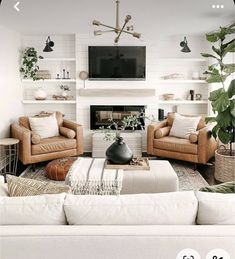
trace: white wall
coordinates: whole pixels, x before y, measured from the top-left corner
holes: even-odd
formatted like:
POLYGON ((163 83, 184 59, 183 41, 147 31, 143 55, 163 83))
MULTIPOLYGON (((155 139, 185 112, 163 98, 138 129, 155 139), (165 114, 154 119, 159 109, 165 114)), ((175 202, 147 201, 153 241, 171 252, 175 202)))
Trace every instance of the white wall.
POLYGON ((22 103, 22 91, 20 82, 19 63, 19 57, 20 51, 21 39, 19 34, 4 27, 0 26, 0 89, 0 138, 8 137, 10 133, 10 124, 15 121, 16 121, 19 116, 23 114, 22 103))
MULTIPOLYGON (((120 45, 142 45, 146 46, 146 81, 86 81, 86 89, 96 88, 119 88, 156 88, 156 96, 142 98, 142 97, 93 97, 77 96, 77 121, 83 125, 84 129, 85 151, 91 151, 91 141, 92 131, 90 131, 90 105, 129 105, 133 104, 140 105, 148 105, 146 113, 157 116, 157 112, 158 108, 164 108, 166 112, 171 111, 176 107, 157 104, 163 93, 174 93, 179 98, 185 99, 190 89, 194 89, 198 93, 202 93, 205 100, 208 96, 208 89, 206 84, 202 85, 192 84, 175 84, 171 85, 158 83, 159 78, 163 75, 174 73, 183 73, 187 79, 191 79, 192 71, 205 71, 206 63, 203 65, 199 62, 184 62, 178 61, 174 62, 164 60, 164 58, 201 58, 200 53, 207 50, 207 44, 203 37, 188 37, 189 45, 192 51, 191 53, 181 53, 179 43, 183 40, 183 36, 179 36, 164 38, 156 36, 152 39, 138 40, 132 38, 128 36, 124 36, 120 41, 120 45)), ((97 45, 113 45, 114 35, 94 37, 89 34, 76 34, 76 57, 77 61, 76 65, 78 78, 79 72, 83 70, 88 71, 88 46, 97 45)), ((181 107, 186 109, 186 114, 191 109, 193 113, 207 113, 207 105, 187 106, 181 107)), ((143 151, 146 151, 146 132, 143 132, 143 151)), ((83 88, 83 82, 77 79, 77 88, 83 88)))

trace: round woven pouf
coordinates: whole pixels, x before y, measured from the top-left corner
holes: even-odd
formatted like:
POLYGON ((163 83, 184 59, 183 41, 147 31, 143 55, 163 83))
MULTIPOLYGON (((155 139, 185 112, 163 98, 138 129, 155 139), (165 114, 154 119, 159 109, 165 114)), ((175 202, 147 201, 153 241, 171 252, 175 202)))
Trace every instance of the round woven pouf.
POLYGON ((52 161, 49 163, 47 165, 45 169, 46 171, 46 175, 49 179, 59 181, 64 181, 67 174, 71 166, 76 159, 77 161, 77 158, 73 157, 69 157, 67 158, 57 159, 52 161))

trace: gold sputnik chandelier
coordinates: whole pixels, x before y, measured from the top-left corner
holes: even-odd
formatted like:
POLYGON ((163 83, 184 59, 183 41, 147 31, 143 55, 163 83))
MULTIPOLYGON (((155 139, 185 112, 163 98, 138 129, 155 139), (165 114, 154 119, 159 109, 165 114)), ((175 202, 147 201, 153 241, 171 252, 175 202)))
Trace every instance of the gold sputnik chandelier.
POLYGON ((111 26, 101 23, 100 21, 94 20, 93 23, 94 26, 102 26, 111 30, 103 30, 105 31, 100 30, 96 30, 94 31, 94 35, 97 36, 101 35, 105 33, 111 32, 115 32, 117 35, 114 40, 115 43, 118 43, 121 35, 122 33, 126 33, 131 35, 136 38, 140 38, 141 36, 141 34, 133 31, 134 29, 133 25, 127 26, 128 22, 132 19, 131 15, 126 15, 126 17, 123 25, 121 28, 119 21, 119 7, 120 1, 118 0, 116 0, 116 26, 111 26))

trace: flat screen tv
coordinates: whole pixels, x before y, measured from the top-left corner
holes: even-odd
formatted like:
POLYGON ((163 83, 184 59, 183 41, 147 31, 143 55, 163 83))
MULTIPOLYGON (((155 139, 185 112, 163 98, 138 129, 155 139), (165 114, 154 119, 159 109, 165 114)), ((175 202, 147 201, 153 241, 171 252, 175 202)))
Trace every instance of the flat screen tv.
POLYGON ((88 51, 89 55, 89 80, 145 80, 146 60, 146 46, 90 46, 88 51))

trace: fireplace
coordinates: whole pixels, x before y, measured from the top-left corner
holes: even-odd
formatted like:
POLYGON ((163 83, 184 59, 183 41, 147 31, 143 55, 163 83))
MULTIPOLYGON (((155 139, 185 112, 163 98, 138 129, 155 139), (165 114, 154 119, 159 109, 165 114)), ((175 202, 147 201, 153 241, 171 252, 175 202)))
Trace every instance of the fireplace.
MULTIPOLYGON (((121 105, 123 106, 115 105, 114 106, 108 105, 103 106, 99 105, 91 105, 90 108, 90 129, 95 130, 93 129, 98 129, 102 127, 106 128, 110 125, 112 120, 116 122, 119 125, 121 125, 121 121, 126 117, 130 116, 131 115, 138 115, 141 113, 145 112, 145 106, 143 105, 138 106, 128 105, 121 105)), ((144 119, 140 119, 141 124, 144 129, 145 124, 144 119)), ((137 131, 141 129, 140 125, 137 129, 137 131)))

